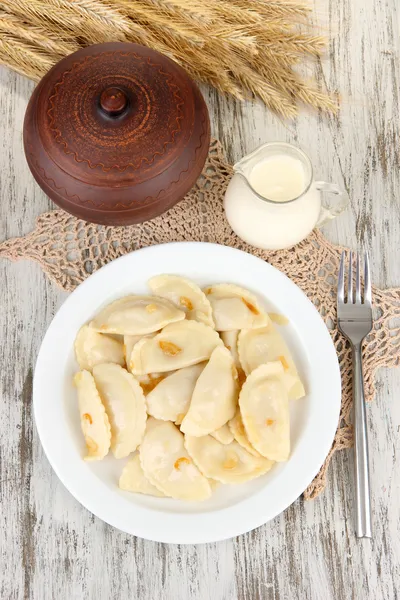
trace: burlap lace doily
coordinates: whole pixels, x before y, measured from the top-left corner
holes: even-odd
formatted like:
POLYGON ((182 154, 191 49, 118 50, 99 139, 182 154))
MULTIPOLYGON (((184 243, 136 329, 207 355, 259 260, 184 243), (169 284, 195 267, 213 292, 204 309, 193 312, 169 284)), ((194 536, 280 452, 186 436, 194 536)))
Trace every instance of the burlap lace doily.
MULTIPOLYGON (((348 345, 338 331, 336 323, 336 277, 341 249, 329 243, 319 231, 315 231, 302 243, 288 250, 269 252, 256 249, 242 242, 232 231, 224 216, 222 199, 233 168, 227 164, 221 145, 213 140, 208 159, 200 179, 186 198, 164 215, 143 224, 127 227, 106 227, 89 224, 58 210, 43 214, 38 218, 35 230, 27 236, 8 240, 0 244, 0 256, 13 260, 30 259, 37 261, 52 280, 65 290, 73 290, 83 279, 113 259, 142 247, 172 241, 192 240, 213 242, 238 248, 262 258, 288 275, 307 295, 317 308, 329 329, 339 357, 342 376, 342 405, 339 425, 332 448, 318 475, 303 494, 308 499, 316 497, 325 488, 327 469, 334 452, 351 447, 353 439, 351 420, 352 388, 351 375, 351 358, 348 345)), ((364 346, 364 364, 366 395, 368 401, 373 399, 375 392, 375 373, 380 366, 393 367, 399 363, 400 328, 396 324, 400 315, 400 288, 384 290, 373 288, 375 314, 374 329, 364 346)))

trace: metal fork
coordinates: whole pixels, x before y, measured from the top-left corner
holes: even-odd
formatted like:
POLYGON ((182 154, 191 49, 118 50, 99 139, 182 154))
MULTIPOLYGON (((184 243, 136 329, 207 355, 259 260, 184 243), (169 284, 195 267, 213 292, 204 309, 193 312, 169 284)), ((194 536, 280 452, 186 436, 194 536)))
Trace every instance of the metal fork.
POLYGON ((353 253, 350 251, 347 279, 347 300, 345 300, 345 253, 343 252, 341 258, 338 282, 337 304, 338 328, 349 341, 352 347, 353 373, 354 430, 355 434, 354 446, 355 458, 355 479, 356 497, 355 501, 356 529, 357 538, 372 538, 369 468, 367 425, 362 366, 362 341, 372 328, 372 303, 370 273, 368 255, 365 253, 364 280, 364 294, 362 294, 361 277, 361 265, 360 256, 356 254, 355 291, 353 284, 353 253))

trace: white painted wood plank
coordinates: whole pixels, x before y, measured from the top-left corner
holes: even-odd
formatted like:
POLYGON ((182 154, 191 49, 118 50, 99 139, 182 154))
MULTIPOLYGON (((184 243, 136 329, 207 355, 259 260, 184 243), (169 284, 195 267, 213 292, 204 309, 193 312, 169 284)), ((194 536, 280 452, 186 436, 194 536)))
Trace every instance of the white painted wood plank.
MULTIPOLYGON (((0 487, 0 550, 1 556, 0 597, 6 599, 64 600, 88 598, 103 600, 118 598, 193 600, 347 600, 352 599, 395 600, 400 586, 400 440, 400 374, 397 370, 380 372, 377 401, 369 408, 371 461, 375 534, 373 542, 355 540, 353 532, 351 470, 351 452, 342 452, 334 459, 326 492, 314 502, 299 501, 272 522, 242 537, 217 544, 181 547, 151 543, 122 534, 94 518, 74 500, 57 479, 44 456, 32 421, 31 400, 32 371, 40 342, 51 318, 66 296, 48 282, 36 264, 1 262, 0 314, 2 353, 0 416, 1 460, 0 487)), ((294 123, 283 123, 257 103, 242 105, 203 88, 210 110, 214 132, 226 146, 230 159, 234 161, 263 142, 278 139, 297 143, 311 155, 317 177, 346 185, 352 199, 350 211, 324 229, 330 240, 349 245, 366 244, 372 256, 373 280, 381 286, 400 285, 400 261, 396 260, 400 243, 399 46, 397 0, 322 0, 314 2, 319 22, 331 37, 330 56, 315 72, 344 97, 339 117, 326 119, 304 111, 294 123)), ((25 79, 0 68, 0 200, 0 239, 25 233, 33 227, 34 218, 52 205, 31 178, 22 152, 22 125, 25 108, 33 85, 25 79)))

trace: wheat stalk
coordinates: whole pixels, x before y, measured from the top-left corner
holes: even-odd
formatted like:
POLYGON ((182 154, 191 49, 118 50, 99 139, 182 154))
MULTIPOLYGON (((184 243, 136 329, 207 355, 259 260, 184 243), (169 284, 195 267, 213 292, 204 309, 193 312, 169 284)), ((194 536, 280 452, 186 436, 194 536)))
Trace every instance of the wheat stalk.
POLYGON ((193 78, 212 85, 222 92, 231 94, 238 98, 257 96, 272 110, 284 116, 292 117, 296 114, 298 101, 320 109, 335 111, 338 102, 316 88, 314 83, 304 81, 294 69, 295 65, 304 61, 305 57, 318 58, 325 49, 326 39, 316 36, 307 25, 311 7, 302 0, 86 0, 0 0, 0 62, 34 79, 38 79, 61 57, 89 44, 107 41, 129 41, 147 45, 163 53, 182 65, 193 78))
POLYGON ((52 67, 54 62, 49 56, 30 45, 30 44, 11 35, 6 34, 2 34, 0 38, 0 62, 11 66, 19 72, 23 72, 22 65, 24 65, 24 69, 29 71, 31 77, 35 80, 39 79, 52 67))
POLYGON ((62 38, 81 38, 89 43, 117 40, 122 41, 126 39, 126 32, 129 32, 129 20, 122 15, 118 11, 112 10, 98 0, 1 0, 2 7, 9 12, 18 16, 28 22, 48 29, 62 38), (96 14, 95 6, 99 7, 96 14))
POLYGON ((79 45, 71 41, 66 41, 60 40, 49 31, 47 31, 41 27, 33 25, 29 25, 22 21, 19 17, 1 10, 0 11, 0 30, 1 34, 8 34, 13 37, 18 38, 51 54, 61 57, 73 52, 79 49, 79 45))
POLYGON ((230 0, 231 3, 237 6, 248 10, 252 10, 262 18, 284 18, 289 20, 293 23, 294 20, 304 21, 311 11, 311 7, 306 3, 289 0, 271 0, 267 1, 263 0, 230 0))
POLYGON ((172 17, 182 17, 182 11, 184 11, 186 18, 193 20, 196 23, 204 24, 212 21, 213 12, 207 4, 207 3, 200 0, 180 0, 149 0, 148 4, 152 5, 158 8, 159 11, 172 17))
POLYGON ((264 50, 260 53, 259 60, 258 69, 263 77, 276 89, 283 93, 288 94, 299 99, 303 103, 311 105, 317 108, 326 109, 335 112, 338 108, 338 98, 330 97, 316 89, 312 84, 306 84, 296 72, 286 73, 284 77, 277 67, 277 63, 274 64, 275 58, 266 55, 264 50))

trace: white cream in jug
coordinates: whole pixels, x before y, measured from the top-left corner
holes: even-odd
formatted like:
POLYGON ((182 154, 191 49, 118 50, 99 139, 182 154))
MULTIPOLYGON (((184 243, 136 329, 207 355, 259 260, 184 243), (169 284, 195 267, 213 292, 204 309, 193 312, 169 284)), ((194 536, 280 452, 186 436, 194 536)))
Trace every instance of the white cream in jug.
POLYGON ((302 161, 288 154, 276 153, 256 162, 245 175, 235 174, 228 187, 224 203, 227 218, 232 228, 243 240, 256 247, 273 250, 287 248, 303 240, 311 231, 317 223, 321 207, 320 193, 312 182, 308 189, 309 182, 302 161))
POLYGON ((249 177, 250 184, 256 192, 265 198, 278 202, 284 202, 295 199, 304 192, 308 184, 302 163, 297 159, 291 156, 283 154, 276 154, 256 164, 250 172, 249 177))

